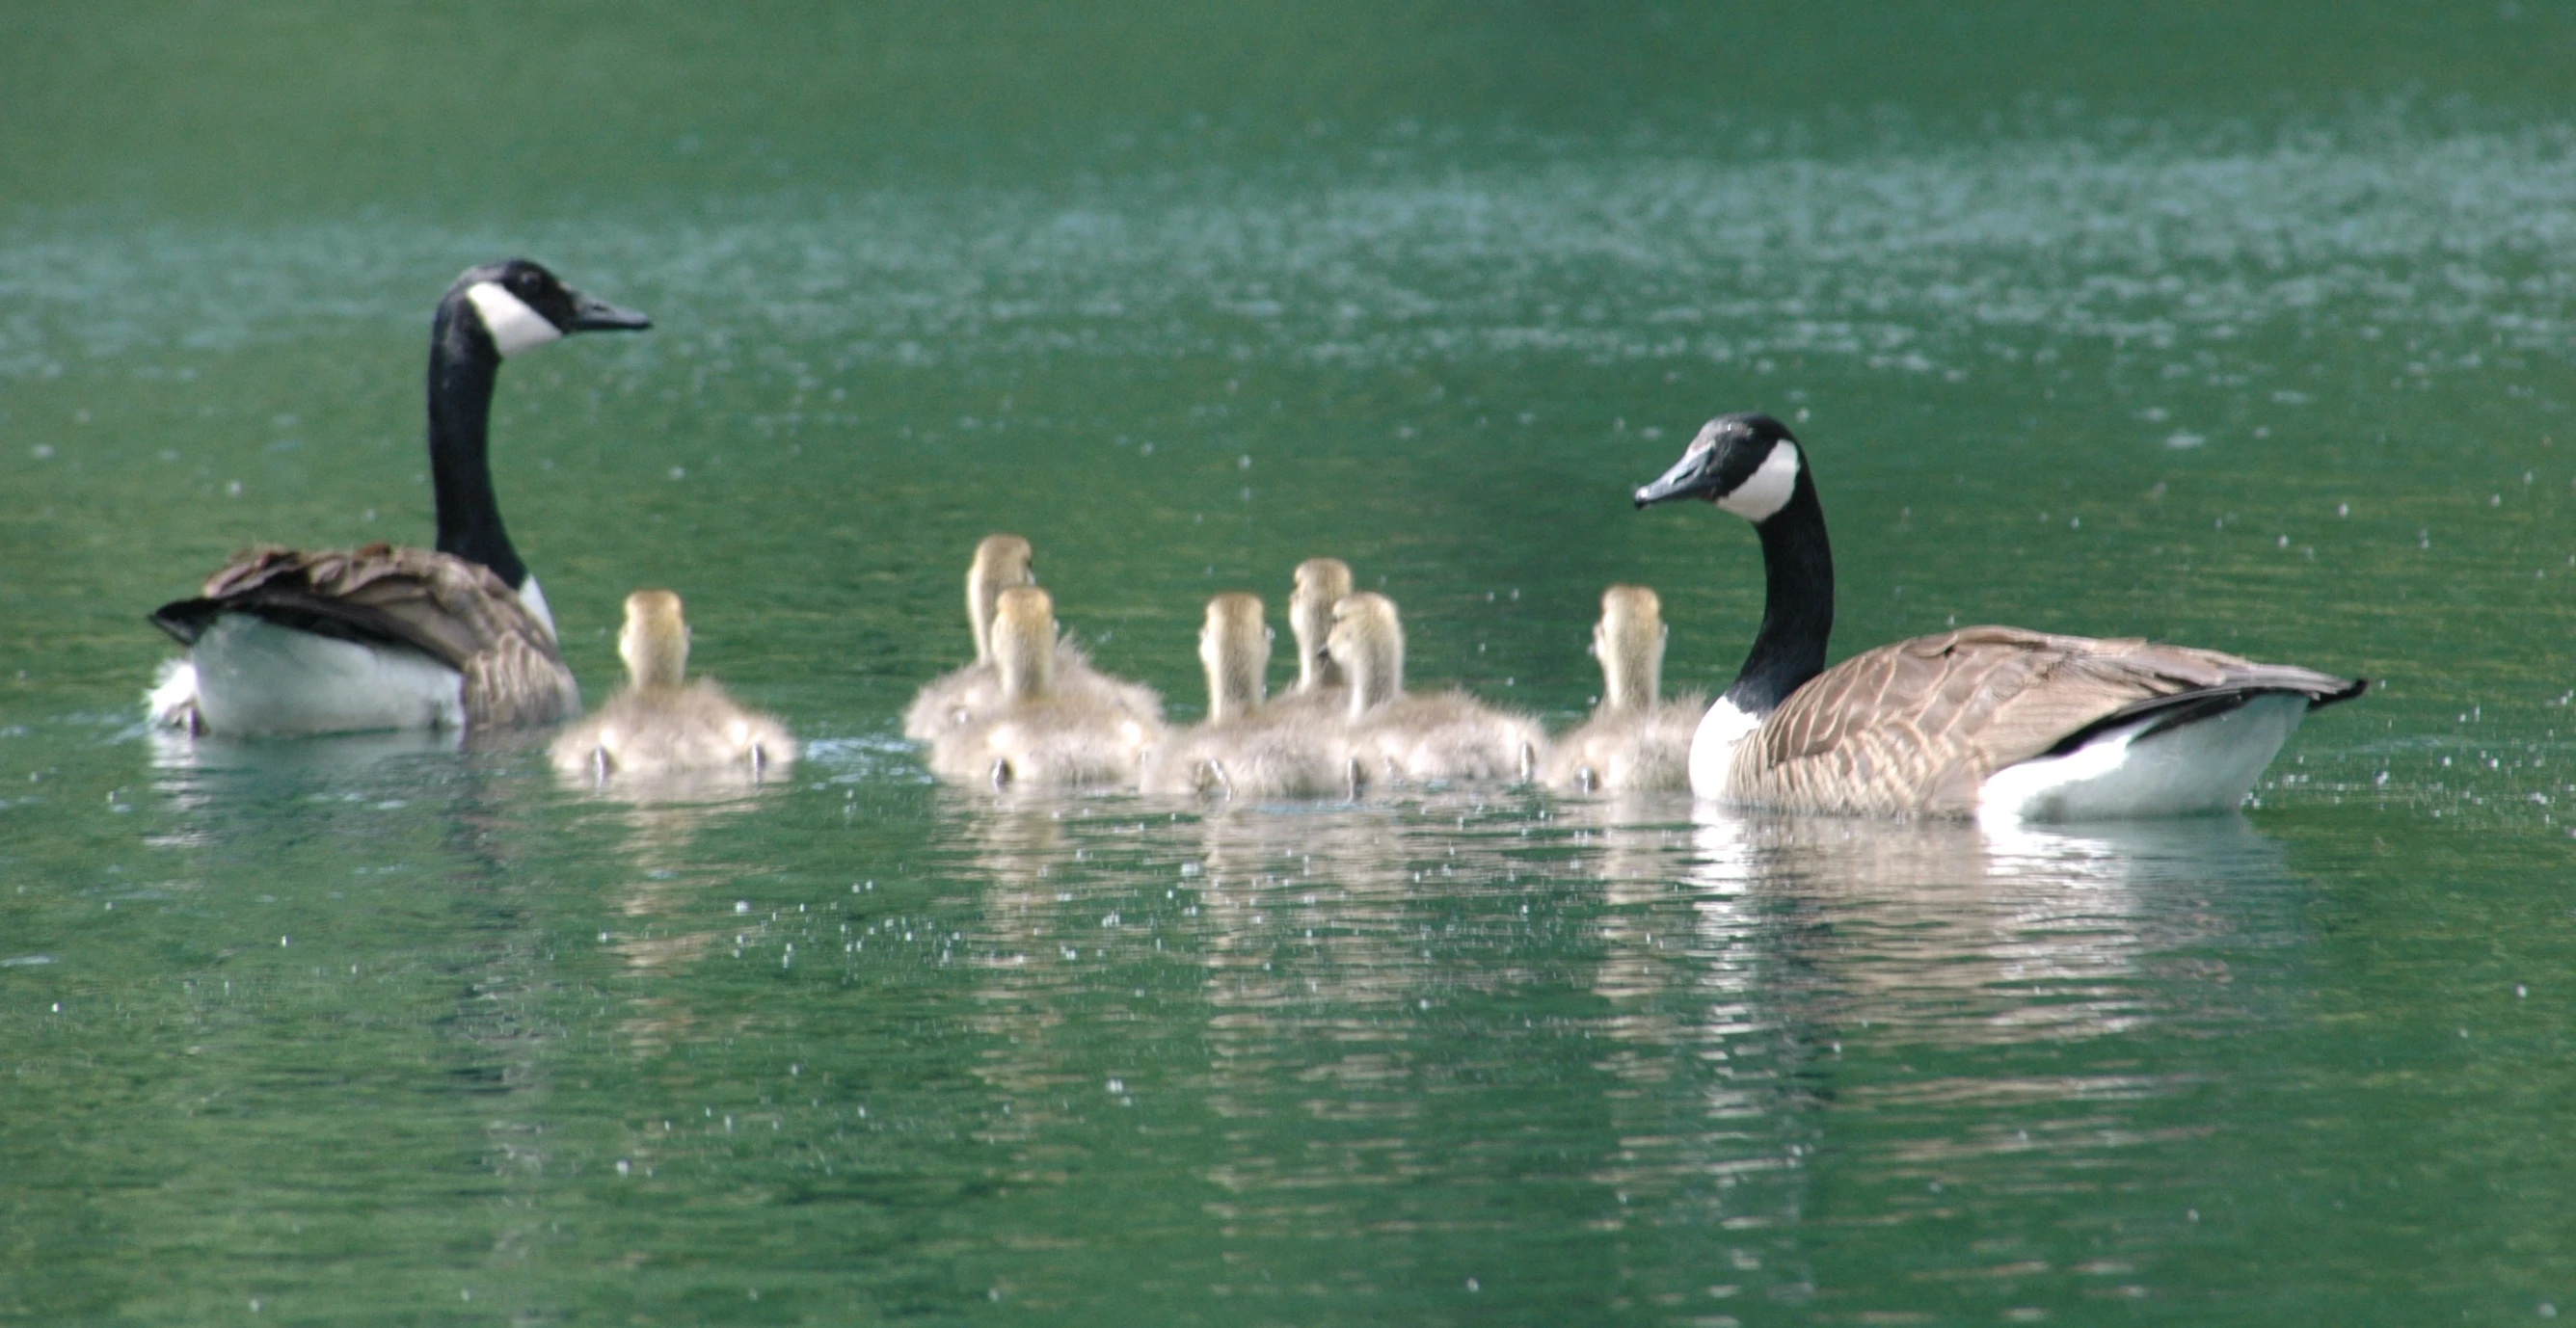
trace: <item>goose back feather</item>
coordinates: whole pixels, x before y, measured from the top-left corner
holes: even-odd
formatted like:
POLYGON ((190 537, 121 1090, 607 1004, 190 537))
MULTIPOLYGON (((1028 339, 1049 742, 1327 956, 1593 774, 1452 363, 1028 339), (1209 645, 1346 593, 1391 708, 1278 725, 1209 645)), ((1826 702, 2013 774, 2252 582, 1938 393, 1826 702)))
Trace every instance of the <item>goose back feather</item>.
POLYGON ((2221 652, 2128 638, 2100 639, 2056 635, 2003 626, 1975 626, 1880 646, 1831 667, 1792 694, 1734 753, 1727 786, 1736 801, 1782 810, 1894 815, 1966 816, 1976 813, 1987 778, 2014 765, 2074 750, 2096 736, 2140 721, 2200 719, 2264 693, 2295 692, 2320 705, 2358 694, 2358 684, 2302 667, 2260 664, 2221 652))
MULTIPOLYGON (((543 724, 580 713, 579 687, 561 658, 553 632, 491 568, 453 555, 380 543, 351 550, 302 551, 271 545, 246 549, 206 581, 199 597, 164 605, 150 620, 183 644, 195 647, 224 615, 244 614, 276 627, 327 639, 413 652, 458 673, 461 717, 467 726, 543 724)), ((248 718, 215 713, 204 717, 217 731, 272 727, 242 722, 248 718)), ((204 697, 205 704, 222 705, 220 691, 204 697)))

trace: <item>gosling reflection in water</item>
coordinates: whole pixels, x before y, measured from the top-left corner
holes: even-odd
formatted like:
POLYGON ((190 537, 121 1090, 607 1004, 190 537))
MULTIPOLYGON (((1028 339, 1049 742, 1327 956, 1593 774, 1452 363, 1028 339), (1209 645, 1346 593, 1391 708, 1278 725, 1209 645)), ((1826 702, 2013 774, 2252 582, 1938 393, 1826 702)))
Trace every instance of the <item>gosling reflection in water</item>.
MULTIPOLYGON (((688 774, 672 774, 645 781, 616 781, 608 794, 591 794, 583 800, 594 807, 583 826, 607 828, 619 834, 619 880, 609 893, 615 916, 607 948, 636 977, 677 980, 695 963, 727 950, 740 924, 708 926, 702 921, 741 879, 774 869, 774 864, 739 858, 701 846, 703 838, 734 825, 763 804, 772 791, 745 789, 738 776, 722 787, 696 785, 688 774)), ((689 1039, 699 1020, 679 999, 659 993, 673 985, 659 980, 631 999, 618 1031, 635 1053, 651 1056, 689 1039)))

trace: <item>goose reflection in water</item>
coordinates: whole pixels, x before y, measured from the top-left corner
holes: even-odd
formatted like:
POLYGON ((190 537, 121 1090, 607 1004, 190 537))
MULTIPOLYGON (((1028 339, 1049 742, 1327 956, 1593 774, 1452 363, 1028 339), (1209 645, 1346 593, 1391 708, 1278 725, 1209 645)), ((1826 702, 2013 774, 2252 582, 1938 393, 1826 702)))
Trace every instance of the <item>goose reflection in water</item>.
MULTIPOLYGON (((2277 847, 2238 817, 1990 832, 1975 825, 1745 816, 1677 797, 1636 795, 1558 802, 1557 817, 1578 847, 1573 864, 1600 892, 1600 957, 1591 981, 1607 1110, 1625 1146, 1590 1171, 1620 1222, 1691 1224, 1714 1215, 1747 1231, 1798 1219, 1817 1147, 1829 1142, 1876 1153, 1898 1170, 1959 1140, 1914 1136, 1881 1115, 1860 1126, 1851 1115, 1925 1098, 2009 1107, 2081 1102, 2088 1120, 2103 1112, 2102 1099, 2165 1095, 2175 1086, 2052 1056, 2045 1074, 2019 1060, 1929 1080, 1901 1063, 1922 1049, 2030 1046, 2105 1038, 2159 1019, 2208 1028, 2247 1020, 2223 986, 2198 979, 2223 970, 2211 955, 2271 944, 2282 934, 2289 879, 2277 847), (1845 1043, 1866 1068, 1846 1068, 1845 1043)), ((2101 1141, 2036 1145, 2002 1130, 2000 1147, 2043 1151, 2024 1165, 2046 1169, 2098 1165, 2101 1141)))
POLYGON ((2165 958, 2177 950, 2242 942, 2246 910, 2258 908, 2284 874, 2278 847, 2237 816, 2044 827, 1984 827, 1968 823, 1893 824, 1842 818, 1745 816, 1702 805, 1696 809, 1688 881, 1699 897, 1701 943, 1713 953, 1739 949, 1748 928, 1769 930, 1785 960, 1810 970, 1807 1017, 1822 1023, 1890 1028, 1946 1046, 2104 1036, 2166 1013, 2182 1014, 2195 988, 2167 981, 2165 958))

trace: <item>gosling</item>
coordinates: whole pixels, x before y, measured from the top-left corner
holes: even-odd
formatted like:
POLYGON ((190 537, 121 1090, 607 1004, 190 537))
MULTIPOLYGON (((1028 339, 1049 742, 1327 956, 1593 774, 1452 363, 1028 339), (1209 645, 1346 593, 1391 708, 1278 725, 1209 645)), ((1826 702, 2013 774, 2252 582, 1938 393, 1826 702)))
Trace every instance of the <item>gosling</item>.
POLYGON ((1172 735, 1149 755, 1142 783, 1147 793, 1208 795, 1227 799, 1308 798, 1335 794, 1347 787, 1347 749, 1340 715, 1313 707, 1265 704, 1266 672, 1273 639, 1259 597, 1233 592, 1209 600, 1198 649, 1209 683, 1208 721, 1172 735))
POLYGON ((1547 740, 1539 726, 1528 718, 1486 706, 1457 689, 1431 696, 1408 695, 1403 691, 1403 635, 1395 604, 1380 594, 1365 591, 1342 598, 1335 606, 1326 651, 1349 679, 1348 733, 1352 749, 1346 768, 1354 793, 1382 771, 1394 780, 1422 782, 1534 779, 1547 740))
POLYGON ((553 763, 566 774, 586 774, 603 784, 612 776, 745 768, 754 781, 792 764, 798 752, 793 739, 774 718, 738 706, 712 680, 684 681, 690 637, 678 595, 666 590, 641 590, 628 595, 618 648, 629 672, 628 686, 594 714, 563 730, 549 747, 553 763))
POLYGON ((1651 588, 1614 584, 1603 592, 1601 618, 1594 628, 1591 652, 1599 662, 1605 682, 1600 702, 1589 721, 1557 740, 1546 767, 1546 783, 1554 789, 1578 791, 1688 791, 1688 751, 1707 700, 1697 695, 1666 701, 1659 699, 1660 671, 1669 630, 1660 618, 1660 599, 1651 588))
MULTIPOLYGON (((966 599, 970 629, 976 644, 976 660, 922 686, 902 720, 904 736, 916 741, 934 741, 991 715, 1002 703, 1002 685, 992 657, 991 630, 1000 594, 1013 587, 1036 585, 1033 549, 1025 538, 1011 534, 992 534, 979 542, 966 577, 966 599)), ((1102 675, 1075 642, 1060 639, 1055 646, 1054 687, 1065 696, 1091 696, 1125 711, 1147 725, 1160 724, 1161 699, 1151 688, 1102 675)))
POLYGON ((1288 629, 1296 638, 1296 687, 1279 700, 1299 708, 1319 708, 1335 715, 1350 707, 1350 681, 1324 650, 1324 643, 1332 634, 1332 608, 1350 594, 1350 565, 1340 558, 1308 558, 1296 567, 1296 587, 1288 598, 1288 629))
POLYGON ((988 713, 933 737, 930 768, 944 778, 995 786, 1064 787, 1137 784, 1145 751, 1164 737, 1159 721, 1134 714, 1099 689, 1076 691, 1057 686, 1060 654, 1050 595, 1035 586, 1019 585, 1000 590, 988 641, 1000 697, 988 713))

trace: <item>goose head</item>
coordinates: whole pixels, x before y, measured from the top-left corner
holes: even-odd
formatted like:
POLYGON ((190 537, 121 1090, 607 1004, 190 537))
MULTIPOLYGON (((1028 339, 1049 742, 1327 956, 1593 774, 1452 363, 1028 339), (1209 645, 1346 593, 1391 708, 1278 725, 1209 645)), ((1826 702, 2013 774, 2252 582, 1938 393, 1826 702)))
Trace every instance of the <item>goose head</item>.
POLYGON ((976 642, 978 664, 992 661, 991 628, 1001 593, 1008 588, 1037 585, 1033 569, 1033 550, 1029 542, 1018 535, 991 534, 978 543, 967 577, 967 598, 971 626, 976 642))
POLYGON ((624 605, 624 620, 619 639, 619 652, 628 669, 631 686, 638 690, 678 688, 684 681, 690 634, 683 616, 681 599, 668 590, 642 590, 629 594, 624 605))
POLYGON ((1604 591, 1601 618, 1594 628, 1592 651, 1604 674, 1603 709, 1615 712, 1651 707, 1659 695, 1661 666, 1668 630, 1660 617, 1660 599, 1651 588, 1616 584, 1604 591))
POLYGON ((468 269, 453 282, 441 309, 460 304, 472 310, 474 323, 488 338, 503 359, 532 350, 574 333, 616 330, 643 330, 652 326, 647 315, 620 307, 569 286, 541 264, 525 259, 513 259, 468 269))
POLYGON ((1370 591, 1345 596, 1335 606, 1325 651, 1350 680, 1353 718, 1402 694, 1403 636, 1396 605, 1386 597, 1370 591))
POLYGON ((1298 691, 1305 692, 1324 687, 1347 685, 1347 680, 1323 648, 1333 624, 1334 605, 1353 592, 1353 577, 1347 564, 1336 558, 1320 557, 1307 559, 1296 567, 1290 609, 1292 631, 1300 654, 1298 691))
POLYGON ((1800 446, 1784 425, 1765 414, 1743 413, 1719 416, 1705 424, 1681 457, 1662 477, 1635 490, 1635 505, 1641 507, 1688 497, 1699 497, 1758 525, 1787 507, 1797 490, 1806 468, 1800 446))
POLYGON ((1226 593, 1210 599, 1200 637, 1199 653, 1207 675, 1210 697, 1209 722, 1220 723, 1241 718, 1264 699, 1266 669, 1273 637, 1264 619, 1264 605, 1258 597, 1247 593, 1226 593))
POLYGON ((1005 698, 1014 703, 1043 699, 1050 694, 1057 633, 1050 595, 1036 586, 1024 585, 1005 588, 999 593, 991 629, 991 649, 1005 698))

